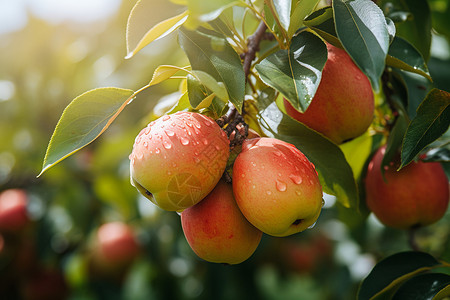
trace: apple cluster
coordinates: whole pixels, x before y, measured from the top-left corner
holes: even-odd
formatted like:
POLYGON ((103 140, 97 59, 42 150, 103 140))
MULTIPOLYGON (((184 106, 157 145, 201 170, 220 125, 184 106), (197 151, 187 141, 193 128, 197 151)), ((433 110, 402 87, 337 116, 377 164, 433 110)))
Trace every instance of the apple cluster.
POLYGON ((232 173, 232 185, 221 179, 226 167, 230 153, 229 140, 223 129, 207 116, 191 112, 178 112, 158 119, 142 130, 136 138, 130 158, 130 168, 131 182, 142 194, 162 209, 178 212, 181 216, 181 223, 186 239, 193 250, 200 258, 211 262, 231 264, 241 263, 250 257, 258 246, 263 233, 274 236, 287 236, 304 230, 313 225, 319 216, 323 203, 322 190, 317 173, 312 163, 293 145, 274 138, 258 137, 245 140, 234 162, 232 173))

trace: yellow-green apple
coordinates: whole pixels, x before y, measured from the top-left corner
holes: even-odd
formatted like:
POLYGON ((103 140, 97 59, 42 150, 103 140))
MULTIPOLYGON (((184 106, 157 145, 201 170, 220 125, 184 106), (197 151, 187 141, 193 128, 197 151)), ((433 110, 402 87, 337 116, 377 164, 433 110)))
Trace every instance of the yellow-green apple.
POLYGON ((247 221, 239 209, 233 196, 232 186, 221 180, 207 197, 197 204, 185 210, 181 213, 181 220, 183 231, 188 242, 193 251, 201 258, 210 262, 232 264, 237 264, 242 262, 249 258, 254 252, 259 244, 263 233, 247 221))
POLYGON ((316 170, 312 163, 293 145, 274 138, 256 138, 243 141, 242 151, 236 159, 233 168, 233 190, 238 206, 248 221, 263 232, 273 236, 287 236, 304 230, 313 225, 319 216, 322 206, 322 190, 316 170))
POLYGON ((367 204, 370 209, 381 222, 387 226, 400 229, 407 229, 431 224, 437 221, 445 214, 449 201, 449 185, 447 177, 440 163, 434 162, 413 162, 397 172, 398 162, 394 161, 384 168, 384 179, 382 174, 381 165, 385 153, 386 145, 377 150, 368 166, 367 174, 365 179, 366 199, 367 204))
POLYGON ((115 270, 126 267, 132 263, 140 253, 140 248, 135 238, 134 230, 128 225, 122 222, 114 222, 106 223, 100 226, 96 232, 94 239, 93 248, 94 246, 93 255, 94 262, 97 267, 103 270, 115 270))
POLYGON ((27 194, 24 190, 20 189, 9 189, 4 191, 0 195, 0 232, 4 232, 13 233, 17 232, 25 228, 29 224, 30 220, 27 213, 27 205, 28 199, 27 194))
POLYGON ((171 211, 180 211, 197 203, 207 195, 215 186, 223 174, 229 155, 229 141, 224 131, 209 117, 197 113, 187 112, 179 112, 172 115, 166 115, 151 123, 139 133, 135 141, 130 158, 130 164, 131 182, 140 192, 154 203, 163 209, 171 211))
POLYGON ((347 53, 343 50, 327 43, 328 55, 328 59, 324 67, 321 80, 318 88, 310 104, 304 113, 298 111, 284 98, 284 103, 287 114, 300 122, 321 133, 337 144, 359 136, 367 130, 373 120, 374 108, 374 97, 370 82, 363 72, 358 68, 347 53))

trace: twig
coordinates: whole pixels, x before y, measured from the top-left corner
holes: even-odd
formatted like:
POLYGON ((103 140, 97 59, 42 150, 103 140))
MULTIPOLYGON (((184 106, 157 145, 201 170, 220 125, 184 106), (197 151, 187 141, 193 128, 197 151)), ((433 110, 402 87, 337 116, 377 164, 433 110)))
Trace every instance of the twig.
POLYGON ((265 23, 261 22, 258 27, 254 34, 250 35, 248 39, 248 47, 247 51, 244 55, 244 60, 243 65, 244 71, 246 78, 247 78, 249 74, 252 61, 256 58, 256 53, 259 49, 259 45, 261 41, 266 35, 265 36, 266 30, 267 28, 265 23))

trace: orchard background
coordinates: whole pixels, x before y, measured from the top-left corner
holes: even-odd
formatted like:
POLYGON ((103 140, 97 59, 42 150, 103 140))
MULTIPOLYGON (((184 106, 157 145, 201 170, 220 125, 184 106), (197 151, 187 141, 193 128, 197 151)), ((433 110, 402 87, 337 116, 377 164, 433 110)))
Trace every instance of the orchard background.
MULTIPOLYGON (((299 1, 153 1, 52 1, 0 1, 0 191, 19 190, 15 197, 26 199, 26 224, 18 229, 5 228, 4 205, 0 205, 0 299, 368 299, 372 296, 401 299, 444 299, 449 296, 450 215, 447 209, 440 221, 411 231, 384 227, 365 205, 364 176, 371 157, 381 145, 387 143, 389 149, 402 149, 402 162, 406 164, 427 152, 426 160, 440 162, 449 177, 450 3, 442 0, 416 1, 334 1, 331 7, 324 2, 303 0, 299 1), (319 219, 313 228, 281 239, 264 234, 254 254, 243 263, 231 266, 206 262, 195 255, 187 243, 177 214, 160 209, 139 193, 130 183, 130 154, 137 134, 150 122, 175 111, 193 109, 216 119, 225 114, 228 100, 243 114, 246 123, 260 134, 275 137, 294 144, 315 164, 327 195, 319 219), (275 72, 286 74, 286 65, 265 59, 278 54, 280 60, 296 46, 304 46, 309 57, 298 59, 303 64, 323 65, 326 54, 321 38, 338 46, 340 42, 367 75, 375 92, 375 113, 371 127, 359 138, 337 145, 282 113, 282 92, 297 108, 308 106, 312 94, 293 97, 292 82, 305 83, 301 69, 298 78, 275 76, 275 72), (101 232, 129 232, 116 222, 128 224, 136 238, 129 247, 110 246, 118 265, 103 261, 96 235, 100 226, 113 222, 117 225, 101 232), (226 61, 221 67, 242 68, 242 73, 229 72, 223 82, 218 81, 208 62, 194 60, 199 49, 209 54, 225 49, 234 62, 226 61), (242 92, 230 93, 239 83, 245 77, 252 78, 242 92), (207 25, 206 43, 193 30, 207 25), (186 37, 199 38, 198 49, 186 43, 186 37), (75 103, 83 103, 77 111, 68 109, 73 98, 75 103), (186 95, 182 83, 188 73, 188 82, 186 95), (103 87, 116 87, 111 97, 103 87), (120 251, 131 254, 130 260, 121 258, 120 251), (260 27, 263 14, 269 29, 260 27), (66 107, 67 124, 60 117, 66 107), (357 48, 360 41, 371 47, 357 48), (417 109, 421 103, 427 105, 424 110, 417 109), (68 142, 71 133, 76 139, 68 142), (364 24, 366 31, 358 31, 364 24)), ((318 80, 305 87, 317 88, 318 80)), ((129 243, 128 236, 118 242, 129 243)))

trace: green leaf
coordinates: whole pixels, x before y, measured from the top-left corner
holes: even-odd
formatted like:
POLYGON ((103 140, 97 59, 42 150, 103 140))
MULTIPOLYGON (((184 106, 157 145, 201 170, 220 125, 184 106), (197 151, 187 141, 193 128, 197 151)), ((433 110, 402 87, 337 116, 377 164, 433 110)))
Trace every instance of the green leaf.
POLYGON ((187 20, 188 16, 188 10, 178 15, 163 21, 157 24, 150 29, 139 41, 135 47, 130 40, 134 40, 130 36, 134 34, 134 27, 141 24, 133 24, 136 22, 134 17, 135 15, 135 11, 141 7, 141 1, 138 1, 131 11, 127 24, 126 38, 127 42, 127 53, 126 59, 130 58, 133 56, 143 48, 152 42, 162 38, 166 36, 174 31, 180 27, 187 20))
POLYGON ((175 105, 166 113, 169 114, 173 114, 173 113, 187 109, 191 107, 189 100, 188 93, 186 92, 182 94, 175 105))
POLYGON ((187 90, 188 90, 187 94, 189 98, 189 102, 192 107, 195 108, 199 106, 203 100, 204 99, 211 93, 198 79, 193 76, 189 74, 188 74, 186 78, 187 80, 187 90))
POLYGON ((372 146, 372 136, 370 136, 368 132, 367 132, 362 135, 354 139, 339 146, 344 154, 348 163, 351 167, 353 171, 355 178, 359 178, 365 164, 365 163, 371 152, 372 146))
POLYGON ((318 133, 291 118, 280 111, 274 101, 259 113, 259 123, 263 131, 267 136, 277 138, 292 144, 302 151, 315 166, 318 172, 320 181, 325 192, 336 196, 338 200, 343 206, 354 208, 358 207, 358 193, 352 170, 339 147, 318 133))
POLYGON ((337 33, 336 33, 332 7, 324 7, 314 12, 305 19, 303 23, 307 26, 314 31, 329 43, 337 47, 343 48, 342 47, 341 43, 337 37, 337 33))
POLYGON ((393 41, 390 46, 387 58, 386 59, 386 64, 390 66, 398 68, 406 71, 415 73, 425 77, 431 81, 432 80, 429 73, 428 68, 422 56, 418 50, 413 47, 410 43, 403 39, 399 37, 395 37, 393 41))
POLYGON ((403 283, 407 280, 420 273, 429 270, 433 267, 439 265, 439 262, 429 254, 422 252, 408 251, 410 252, 401 252, 388 257, 377 263, 370 273, 363 281, 358 292, 358 300, 380 299, 389 295, 391 295, 398 289, 399 285, 403 283))
POLYGON ((379 90, 379 80, 384 70, 386 56, 388 52, 389 44, 389 36, 386 21, 382 11, 376 4, 369 0, 351 0, 347 1, 341 0, 334 0, 333 4, 334 18, 337 35, 344 48, 363 72, 368 76, 375 90, 379 90))
POLYGON ((74 99, 65 109, 54 131, 49 143, 45 156, 42 170, 38 176, 42 175, 45 171, 90 143, 103 133, 115 119, 118 115, 134 97, 134 92, 130 90, 110 87, 95 89, 87 92, 74 99))
POLYGON ((296 109, 302 112, 306 110, 313 98, 319 85, 321 78, 321 73, 327 59, 327 51, 326 46, 319 37, 309 32, 303 32, 292 39, 290 48, 285 50, 280 50, 272 54, 255 66, 264 83, 274 88, 284 95, 293 106, 296 109))
POLYGON ((397 9, 403 10, 408 12, 412 15, 408 20, 397 24, 397 36, 403 37, 405 39, 418 49, 427 62, 430 56, 431 40, 431 29, 432 29, 430 8, 427 1, 407 0, 393 0, 392 2, 397 9))
POLYGON ((390 132, 387 142, 386 150, 384 155, 380 166, 382 174, 384 174, 385 168, 383 167, 387 166, 396 159, 398 159, 399 150, 400 150, 403 140, 405 134, 409 123, 406 114, 403 110, 399 109, 398 112, 399 114, 391 131, 390 132))
POLYGON ((410 163, 421 150, 444 134, 448 130, 450 123, 450 93, 437 89, 433 89, 427 96, 418 108, 416 117, 411 122, 406 132, 403 144, 401 156, 402 163, 400 169, 410 163))
POLYGON ((320 0, 299 0, 301 1, 296 1, 295 6, 293 7, 290 19, 290 23, 288 29, 288 37, 292 37, 298 29, 304 26, 303 21, 307 15, 308 16, 311 13, 316 6, 319 1, 320 0))
POLYGON ((193 72, 203 85, 205 86, 214 93, 221 99, 225 102, 227 102, 229 98, 228 95, 227 91, 223 83, 221 82, 217 82, 212 76, 205 72, 201 71, 193 71, 193 72))
POLYGON ((180 45, 187 55, 192 67, 193 71, 202 71, 208 74, 218 82, 222 82, 224 85, 228 94, 230 102, 241 112, 245 91, 245 76, 241 60, 239 56, 227 41, 226 38, 221 35, 210 32, 190 31, 184 28, 179 30, 179 41, 180 45))
POLYGON ((242 4, 241 1, 233 0, 216 0, 212 1, 194 0, 187 0, 187 6, 189 11, 190 17, 187 23, 187 25, 191 30, 199 26, 201 22, 207 22, 211 21, 215 19, 227 8, 242 4))
POLYGON ((277 0, 273 1, 270 2, 272 2, 279 21, 284 30, 287 31, 290 25, 291 8, 292 2, 291 0, 277 0))
POLYGON ((148 86, 152 86, 160 83, 168 79, 174 75, 179 71, 182 71, 187 72, 186 69, 175 66, 167 65, 160 65, 154 72, 152 78, 148 85, 148 86))
MULTIPOLYGON (((435 295, 442 290, 450 285, 450 275, 445 274, 441 273, 432 273, 428 274, 422 274, 414 277, 409 280, 402 285, 394 295, 393 300, 432 300, 435 295)), ((449 296, 450 294, 446 295, 449 296)))

